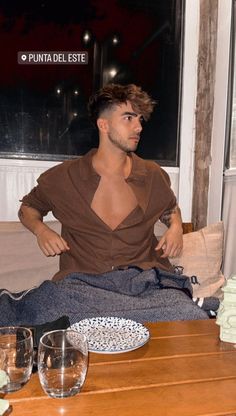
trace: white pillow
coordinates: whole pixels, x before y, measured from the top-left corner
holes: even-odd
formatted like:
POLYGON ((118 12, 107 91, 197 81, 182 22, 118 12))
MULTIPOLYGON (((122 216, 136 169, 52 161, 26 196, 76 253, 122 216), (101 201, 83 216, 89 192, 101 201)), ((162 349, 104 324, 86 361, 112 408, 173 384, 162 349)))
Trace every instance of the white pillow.
POLYGON ((221 271, 222 260, 223 256, 223 239, 224 231, 222 222, 221 222, 204 227, 198 231, 188 233, 183 235, 183 250, 180 257, 170 258, 171 263, 175 266, 183 266, 183 274, 190 277, 193 289, 193 297, 221 296, 221 288, 225 281, 224 277, 221 271))

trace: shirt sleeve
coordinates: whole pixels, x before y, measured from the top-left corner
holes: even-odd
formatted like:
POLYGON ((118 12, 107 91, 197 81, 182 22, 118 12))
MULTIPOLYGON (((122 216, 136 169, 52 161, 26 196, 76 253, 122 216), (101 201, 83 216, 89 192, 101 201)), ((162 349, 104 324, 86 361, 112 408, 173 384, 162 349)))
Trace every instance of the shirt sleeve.
POLYGON ((29 194, 25 195, 20 201, 21 202, 25 205, 33 208, 40 212, 41 216, 46 216, 49 211, 52 211, 52 207, 49 200, 46 197, 43 192, 40 185, 34 187, 29 194))
POLYGON ((49 211, 53 211, 53 204, 49 194, 51 194, 55 186, 55 179, 54 179, 57 166, 49 169, 40 175, 38 179, 37 178, 38 185, 34 187, 31 191, 20 200, 23 204, 33 208, 40 212, 42 216, 46 216, 49 211))
POLYGON ((175 208, 177 204, 177 200, 175 195, 172 189, 171 188, 171 183, 170 178, 167 172, 162 168, 160 168, 160 171, 163 179, 163 183, 166 195, 168 195, 168 200, 166 201, 166 205, 162 215, 169 211, 175 208))

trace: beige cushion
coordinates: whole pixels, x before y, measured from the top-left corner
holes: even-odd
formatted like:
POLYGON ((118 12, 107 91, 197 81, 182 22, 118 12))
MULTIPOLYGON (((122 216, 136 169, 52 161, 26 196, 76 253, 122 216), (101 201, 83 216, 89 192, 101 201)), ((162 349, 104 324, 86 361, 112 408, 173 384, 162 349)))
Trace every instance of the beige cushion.
MULTIPOLYGON (((193 297, 221 296, 221 288, 225 280, 223 275, 221 272, 221 268, 223 252, 223 235, 224 231, 222 222, 221 222, 204 227, 200 230, 186 234, 183 237, 184 242, 182 254, 179 258, 174 258, 170 259, 171 263, 176 266, 183 266, 183 274, 190 276, 196 276, 198 281, 201 284, 193 284, 193 297)), ((191 278, 192 282, 194 282, 195 278, 191 278)))
MULTIPOLYGON (((43 282, 44 280, 49 279, 59 270, 59 256, 47 257, 42 253, 37 244, 36 237, 19 222, 0 222, 0 266, 0 288, 5 288, 11 291, 16 292, 30 288, 43 282)), ((60 223, 56 221, 47 222, 51 228, 60 233, 60 223)))

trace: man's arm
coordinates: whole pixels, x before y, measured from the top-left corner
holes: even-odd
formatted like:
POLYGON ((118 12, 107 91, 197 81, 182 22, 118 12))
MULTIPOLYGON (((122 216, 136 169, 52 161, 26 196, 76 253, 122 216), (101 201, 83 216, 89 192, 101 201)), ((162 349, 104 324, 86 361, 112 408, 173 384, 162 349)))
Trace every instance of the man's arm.
POLYGON ((182 224, 181 211, 177 205, 171 210, 165 211, 163 215, 162 215, 160 219, 166 226, 167 224, 168 229, 163 235, 158 244, 156 248, 157 251, 161 249, 164 253, 160 256, 164 258, 167 257, 175 257, 179 256, 182 250, 183 246, 183 231, 182 224))
POLYGON ((66 241, 58 234, 49 228, 43 221, 41 213, 37 210, 24 204, 22 204, 19 210, 18 215, 20 220, 24 226, 28 229, 36 236, 38 244, 43 253, 47 256, 53 256, 58 255, 70 249, 66 241))

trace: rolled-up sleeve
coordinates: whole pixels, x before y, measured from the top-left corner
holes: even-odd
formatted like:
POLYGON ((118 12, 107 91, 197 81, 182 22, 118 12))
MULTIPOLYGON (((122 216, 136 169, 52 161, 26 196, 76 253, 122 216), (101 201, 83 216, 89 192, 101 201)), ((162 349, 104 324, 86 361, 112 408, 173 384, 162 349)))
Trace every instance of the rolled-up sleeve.
POLYGON ((30 193, 24 196, 20 201, 21 202, 25 205, 34 208, 41 213, 42 217, 43 216, 47 215, 48 212, 52 210, 52 208, 49 201, 46 200, 39 186, 37 186, 32 189, 30 193))

